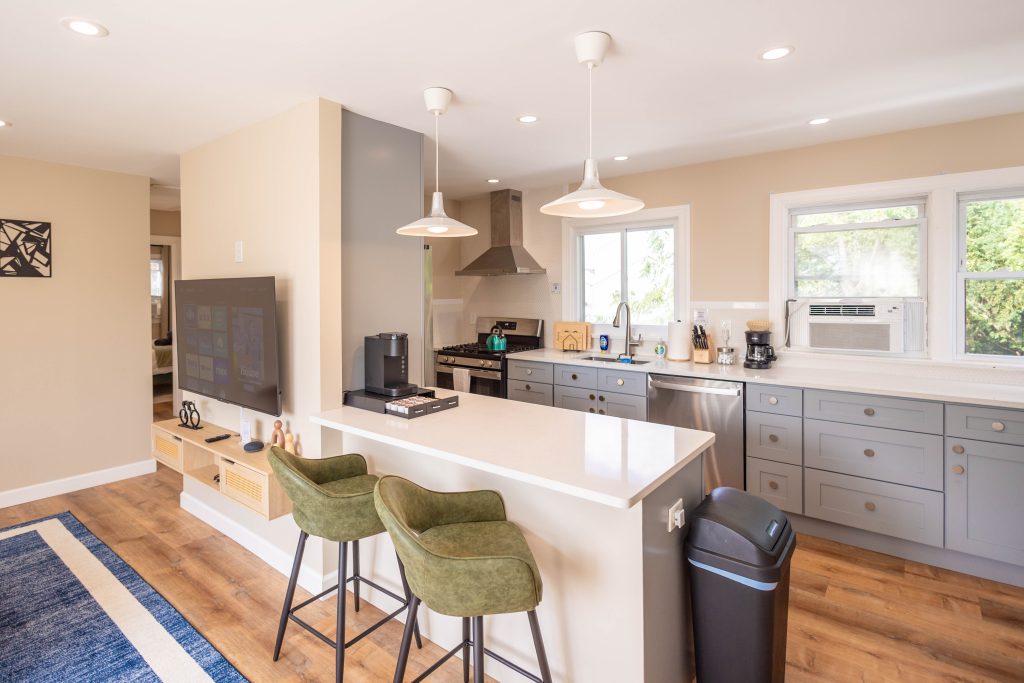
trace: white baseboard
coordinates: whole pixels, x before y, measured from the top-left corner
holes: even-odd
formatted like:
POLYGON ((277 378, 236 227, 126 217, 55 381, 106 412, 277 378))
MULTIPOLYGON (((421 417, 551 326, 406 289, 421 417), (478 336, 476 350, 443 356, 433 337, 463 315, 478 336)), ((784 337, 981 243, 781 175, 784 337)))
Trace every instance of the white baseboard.
POLYGON ((0 508, 21 504, 114 482, 156 472, 156 461, 148 457, 146 460, 33 485, 16 489, 0 491, 0 508))
MULTIPOLYGON (((180 495, 180 507, 222 533, 255 555, 285 576, 290 576, 294 557, 256 533, 187 492, 183 491, 180 495)), ((324 575, 304 565, 300 571, 298 583, 301 587, 313 594, 319 593, 336 582, 337 571, 324 575)))

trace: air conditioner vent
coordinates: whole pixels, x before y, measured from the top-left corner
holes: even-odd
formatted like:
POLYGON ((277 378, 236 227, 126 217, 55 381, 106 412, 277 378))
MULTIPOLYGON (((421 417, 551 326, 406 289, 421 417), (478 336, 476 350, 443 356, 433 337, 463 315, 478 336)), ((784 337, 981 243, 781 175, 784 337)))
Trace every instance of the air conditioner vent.
POLYGON ((808 313, 812 316, 865 316, 870 317, 875 316, 875 305, 871 304, 810 304, 808 313))

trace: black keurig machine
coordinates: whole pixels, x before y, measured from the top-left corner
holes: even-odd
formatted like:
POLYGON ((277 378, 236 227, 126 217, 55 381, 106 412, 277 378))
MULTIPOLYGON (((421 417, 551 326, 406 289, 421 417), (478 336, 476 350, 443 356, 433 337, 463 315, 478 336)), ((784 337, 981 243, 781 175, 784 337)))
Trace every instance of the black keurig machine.
POLYGON ((745 334, 747 347, 744 363, 744 368, 757 369, 770 369, 772 362, 777 359, 771 343, 771 331, 756 331, 746 330, 745 334))
POLYGON ((417 393, 419 387, 408 382, 408 335, 404 333, 381 333, 365 337, 364 351, 365 355, 365 391, 381 395, 393 397, 407 396, 417 393))

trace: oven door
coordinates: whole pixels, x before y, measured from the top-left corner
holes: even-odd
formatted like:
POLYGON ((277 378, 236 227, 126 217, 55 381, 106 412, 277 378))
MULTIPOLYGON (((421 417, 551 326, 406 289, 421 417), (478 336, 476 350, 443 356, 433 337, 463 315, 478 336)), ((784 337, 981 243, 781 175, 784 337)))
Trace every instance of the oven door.
MULTIPOLYGON (((469 369, 469 393, 505 398, 501 372, 496 370, 469 369)), ((439 388, 455 390, 453 370, 455 366, 439 364, 436 371, 437 375, 436 381, 439 388)))

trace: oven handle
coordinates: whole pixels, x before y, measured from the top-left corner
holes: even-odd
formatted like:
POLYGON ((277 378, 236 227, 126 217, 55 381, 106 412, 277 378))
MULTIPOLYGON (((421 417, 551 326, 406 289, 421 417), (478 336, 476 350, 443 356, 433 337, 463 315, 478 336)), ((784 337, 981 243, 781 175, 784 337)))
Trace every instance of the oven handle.
MULTIPOLYGON (((500 371, 486 370, 469 369, 469 373, 470 377, 496 380, 501 381, 501 375, 500 371)), ((439 373, 453 374, 453 367, 445 365, 438 366, 436 371, 439 373)))

